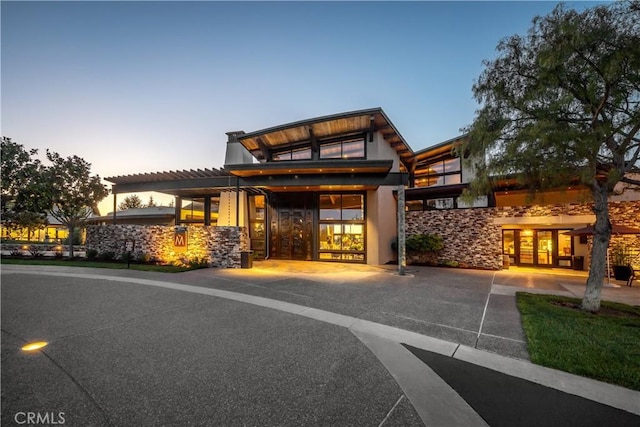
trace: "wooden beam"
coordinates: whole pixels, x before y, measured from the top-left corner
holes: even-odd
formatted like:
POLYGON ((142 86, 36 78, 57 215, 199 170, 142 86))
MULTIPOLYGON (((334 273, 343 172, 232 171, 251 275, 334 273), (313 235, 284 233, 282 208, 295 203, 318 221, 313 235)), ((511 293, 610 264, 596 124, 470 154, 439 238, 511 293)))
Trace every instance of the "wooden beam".
POLYGON ((271 157, 270 152, 266 145, 262 140, 260 137, 256 137, 256 142, 260 150, 263 157, 267 162, 271 160, 270 155, 271 157))

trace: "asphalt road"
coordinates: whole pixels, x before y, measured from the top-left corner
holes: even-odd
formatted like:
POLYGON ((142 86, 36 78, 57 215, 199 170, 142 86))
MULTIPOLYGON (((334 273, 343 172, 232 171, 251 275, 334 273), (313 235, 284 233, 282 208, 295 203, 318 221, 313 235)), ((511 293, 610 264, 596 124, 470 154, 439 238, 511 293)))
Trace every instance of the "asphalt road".
POLYGON ((2 425, 14 425, 25 418, 18 413, 63 414, 65 425, 145 425, 378 425, 387 417, 384 425, 423 425, 407 398, 394 407, 403 393, 391 376, 364 345, 346 329, 294 315, 213 297, 112 281, 14 274, 2 275, 2 425), (50 343, 42 352, 27 354, 19 350, 23 343, 44 339, 50 343))
MULTIPOLYGON (((526 346, 510 282, 522 279, 485 272, 442 269, 417 269, 412 276, 398 277, 387 271, 349 271, 303 274, 261 270, 201 270, 175 275, 129 271, 20 267, 2 268, 1 304, 2 336, 2 425, 25 425, 26 416, 39 416, 50 424, 123 426, 192 425, 293 425, 396 426, 431 425, 490 426, 640 425, 640 393, 532 365, 526 360, 526 346), (38 340, 50 342, 42 351, 28 354, 19 349, 24 343, 38 340)), ((539 280, 544 291, 567 292, 573 285, 566 278, 539 280)))

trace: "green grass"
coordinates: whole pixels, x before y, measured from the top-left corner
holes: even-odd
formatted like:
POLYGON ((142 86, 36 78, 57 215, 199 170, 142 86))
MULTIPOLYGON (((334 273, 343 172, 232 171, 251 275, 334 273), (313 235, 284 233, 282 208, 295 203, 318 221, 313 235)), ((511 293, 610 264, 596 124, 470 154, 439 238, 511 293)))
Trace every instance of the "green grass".
MULTIPOLYGON (((31 265, 43 265, 54 266, 77 267, 103 268, 114 269, 127 269, 127 264, 122 262, 109 262, 80 260, 76 259, 72 260, 62 259, 27 259, 5 258, 3 256, 1 263, 6 264, 31 265)), ((129 270, 148 271, 174 273, 188 271, 195 268, 183 267, 164 265, 140 264, 131 263, 129 270)))
POLYGON ((527 340, 531 361, 537 364, 629 388, 640 391, 640 307, 610 302, 602 302, 601 309, 597 315, 579 310, 580 299, 546 295, 538 295, 518 292, 517 302, 527 340))

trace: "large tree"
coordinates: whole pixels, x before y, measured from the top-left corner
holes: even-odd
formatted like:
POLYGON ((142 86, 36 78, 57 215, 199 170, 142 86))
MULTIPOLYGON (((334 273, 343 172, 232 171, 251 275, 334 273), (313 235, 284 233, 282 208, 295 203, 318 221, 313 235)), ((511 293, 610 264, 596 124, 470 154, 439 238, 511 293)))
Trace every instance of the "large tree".
POLYGON ((13 142, 9 137, 2 137, 1 146, 1 166, 2 176, 0 191, 2 222, 7 229, 20 228, 28 228, 28 238, 30 238, 32 230, 43 227, 46 223, 46 208, 44 200, 38 196, 42 183, 41 179, 42 165, 36 156, 37 150, 26 150, 23 145, 13 142))
POLYGON ((124 200, 118 205, 118 210, 120 211, 124 210, 138 208, 142 208, 146 206, 144 204, 141 199, 138 195, 134 194, 132 195, 126 196, 124 200))
POLYGON ((497 58, 484 62, 485 69, 473 87, 474 96, 481 105, 472 124, 466 129, 471 136, 462 148, 477 170, 477 177, 471 184, 469 191, 470 196, 487 193, 495 176, 516 175, 524 186, 532 190, 557 187, 578 182, 590 187, 596 219, 589 274, 582 304, 582 309, 594 312, 599 310, 601 290, 605 275, 606 253, 611 234, 608 205, 608 197, 619 182, 640 186, 640 181, 631 179, 628 173, 638 169, 640 152, 640 9, 637 2, 619 2, 598 6, 579 12, 559 5, 547 16, 534 18, 527 36, 514 35, 501 40, 497 47, 497 58))
POLYGON ((46 167, 43 176, 47 184, 41 195, 50 207, 50 214, 69 229, 69 256, 73 258, 73 234, 75 229, 84 225, 85 221, 93 212, 97 212, 97 204, 108 195, 108 189, 102 184, 99 176, 91 175, 90 164, 78 156, 72 156, 65 158, 54 152, 47 151, 47 158, 51 162, 51 166, 46 167))

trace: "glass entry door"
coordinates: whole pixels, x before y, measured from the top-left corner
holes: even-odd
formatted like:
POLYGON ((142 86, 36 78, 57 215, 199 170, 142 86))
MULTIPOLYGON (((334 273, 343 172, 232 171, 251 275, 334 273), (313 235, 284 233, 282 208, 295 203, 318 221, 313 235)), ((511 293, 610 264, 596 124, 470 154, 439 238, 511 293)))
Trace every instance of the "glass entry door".
POLYGON ((551 266, 554 264, 553 249, 553 231, 548 231, 538 230, 537 233, 536 245, 537 253, 537 265, 544 266, 551 266))
POLYGON ((524 230, 520 232, 519 247, 519 264, 534 265, 534 235, 532 230, 524 230))

